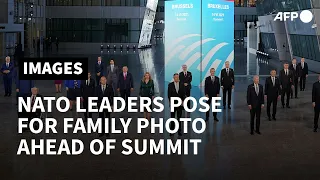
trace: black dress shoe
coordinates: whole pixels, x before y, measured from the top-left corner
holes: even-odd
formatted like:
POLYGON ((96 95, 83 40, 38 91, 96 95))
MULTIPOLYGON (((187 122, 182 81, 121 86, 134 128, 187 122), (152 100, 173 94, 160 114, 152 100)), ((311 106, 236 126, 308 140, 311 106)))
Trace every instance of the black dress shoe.
POLYGON ((12 96, 10 95, 12 94, 8 94, 8 97, 12 96))
POLYGON ((207 122, 209 119, 210 118, 206 118, 205 121, 207 122))
POLYGON ((298 99, 298 97, 296 97, 294 98, 298 99))
POLYGON ((225 105, 223 108, 224 109, 226 109, 225 105))
POLYGON ((228 109, 231 109, 231 106, 228 106, 228 109))
POLYGON ((254 135, 254 132, 252 131, 249 133, 252 135, 254 135))
POLYGON ((257 134, 261 135, 261 132, 260 131, 256 131, 257 134))
POLYGON ((285 105, 282 105, 283 108, 285 108, 285 105))
POLYGON ((104 136, 104 133, 100 133, 102 134, 99 134, 99 138, 104 136))
POLYGON ((7 97, 9 95, 5 94, 4 97, 7 97))
POLYGON ((170 133, 170 137, 171 137, 175 134, 172 133, 170 133))
POLYGON ((313 132, 317 132, 317 128, 316 130, 315 128, 313 132))
POLYGON ((177 133, 179 134, 177 135, 182 136, 182 133, 180 132, 177 133))
POLYGON ((268 117, 268 120, 271 121, 271 117, 268 117))
POLYGON ((218 118, 214 118, 214 121, 218 122, 220 120, 218 118))
POLYGON ((110 133, 107 133, 105 134, 107 138, 108 137, 110 136, 110 133))
POLYGON ((288 108, 292 108, 288 105, 286 107, 288 108))
POLYGON ((276 118, 274 116, 273 119, 274 120, 276 121, 276 118))

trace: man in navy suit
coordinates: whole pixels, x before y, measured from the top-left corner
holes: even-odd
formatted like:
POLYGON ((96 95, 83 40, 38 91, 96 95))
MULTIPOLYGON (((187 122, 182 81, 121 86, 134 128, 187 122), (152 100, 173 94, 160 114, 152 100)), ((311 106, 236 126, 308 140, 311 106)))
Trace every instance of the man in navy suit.
POLYGON ((12 92, 12 77, 14 66, 12 62, 10 62, 10 58, 8 55, 5 59, 5 63, 3 64, 1 68, 1 72, 3 73, 3 80, 5 92, 5 95, 3 96, 11 96, 12 92))
POLYGON ((16 86, 17 100, 18 103, 18 97, 22 97, 26 96, 26 95, 31 93, 31 89, 33 88, 35 84, 33 80, 20 80, 19 75, 17 75, 15 83, 16 83, 16 86))
POLYGON ((131 90, 132 92, 134 87, 133 82, 133 78, 132 74, 128 72, 128 67, 126 66, 123 67, 123 72, 119 74, 118 83, 118 89, 117 89, 120 93, 120 94, 123 99, 127 99, 129 96, 130 98, 131 90))
POLYGON ((259 76, 254 76, 254 80, 253 78, 254 83, 249 85, 247 89, 247 104, 250 110, 251 119, 250 120, 251 133, 249 134, 253 135, 254 133, 254 121, 256 117, 256 132, 257 134, 261 134, 260 131, 260 122, 261 110, 264 106, 264 98, 263 87, 260 83, 259 85, 259 76))
MULTIPOLYGON (((216 69, 212 68, 210 70, 210 76, 208 76, 205 80, 205 96, 209 98, 210 99, 206 102, 210 105, 211 105, 212 97, 219 97, 220 91, 220 82, 218 77, 216 76, 215 75, 215 70, 216 69)), ((217 112, 213 112, 213 116, 215 121, 219 121, 217 117, 217 112)), ((210 120, 209 119, 210 110, 206 112, 206 121, 210 120)))
POLYGON ((103 75, 104 77, 104 62, 103 64, 101 56, 99 56, 97 62, 95 66, 96 80, 98 86, 100 82, 100 79, 103 75))
MULTIPOLYGON (((95 91, 96 93, 96 97, 98 97, 98 107, 100 107, 102 102, 103 98, 108 98, 109 101, 111 105, 113 104, 113 100, 114 94, 112 86, 107 84, 107 80, 105 76, 101 77, 100 85, 97 86, 95 91)), ((104 132, 105 128, 105 118, 108 118, 109 125, 110 123, 110 118, 111 112, 110 112, 106 109, 104 109, 103 112, 99 112, 99 118, 102 118, 102 128, 104 132)), ((100 137, 105 136, 103 135, 109 136, 109 133, 102 132, 99 136, 100 137)))

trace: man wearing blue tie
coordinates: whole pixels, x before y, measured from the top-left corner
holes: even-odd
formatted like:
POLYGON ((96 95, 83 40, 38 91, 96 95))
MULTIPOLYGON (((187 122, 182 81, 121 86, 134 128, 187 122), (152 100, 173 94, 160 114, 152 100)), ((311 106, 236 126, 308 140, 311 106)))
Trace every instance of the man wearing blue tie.
POLYGON ((67 98, 69 99, 70 103, 70 110, 72 110, 74 102, 75 102, 77 97, 81 97, 81 80, 67 80, 65 81, 65 85, 67 92, 67 98))
POLYGON ((96 80, 98 86, 100 82, 100 79, 103 75, 104 77, 104 64, 102 63, 102 59, 99 55, 97 62, 95 66, 96 80))
POLYGON ((5 63, 1 66, 1 71, 3 74, 3 80, 5 92, 5 95, 3 96, 11 96, 12 90, 12 75, 14 66, 12 62, 10 62, 10 58, 8 55, 5 59, 5 63))

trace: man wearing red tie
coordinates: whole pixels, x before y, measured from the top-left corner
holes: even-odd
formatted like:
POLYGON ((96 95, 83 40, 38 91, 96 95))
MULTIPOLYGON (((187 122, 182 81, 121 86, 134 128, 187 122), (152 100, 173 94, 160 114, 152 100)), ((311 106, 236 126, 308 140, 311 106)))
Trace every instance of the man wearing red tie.
POLYGON ((118 82, 118 86, 117 91, 120 92, 121 97, 126 100, 130 95, 133 90, 134 87, 133 82, 133 78, 132 74, 128 72, 128 67, 126 66, 124 66, 122 70, 123 70, 123 72, 119 74, 118 82))
MULTIPOLYGON (((189 97, 191 93, 191 87, 192 77, 192 73, 187 70, 187 65, 183 65, 182 68, 183 71, 179 73, 179 78, 181 83, 182 82, 185 87, 186 95, 186 97, 189 97)), ((188 103, 188 107, 190 108, 190 100, 188 103)))

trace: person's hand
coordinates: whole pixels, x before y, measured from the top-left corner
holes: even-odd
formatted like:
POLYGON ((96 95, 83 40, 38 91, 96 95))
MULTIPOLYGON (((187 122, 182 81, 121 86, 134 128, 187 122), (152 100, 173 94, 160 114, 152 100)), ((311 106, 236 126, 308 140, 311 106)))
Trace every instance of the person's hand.
POLYGON ((118 88, 117 90, 119 93, 120 89, 120 88, 118 88))
POLYGON ((19 92, 19 89, 16 89, 16 92, 19 92))
POLYGON ((308 77, 308 74, 305 76, 308 77))
POLYGON ((130 91, 133 91, 135 89, 131 88, 130 91))
POLYGON ((207 97, 208 97, 208 94, 204 95, 207 97))
POLYGON ((97 72, 97 76, 100 76, 100 71, 98 74, 97 72))
POLYGON ((294 85, 292 85, 291 88, 294 88, 294 85))
POLYGON ((267 99, 267 95, 264 95, 264 98, 267 99))
POLYGON ((232 85, 232 89, 234 89, 234 87, 236 86, 232 85))
POLYGON ((248 107, 251 111, 252 107, 251 104, 250 106, 249 104, 248 107))
POLYGON ((314 108, 316 106, 315 102, 313 102, 312 105, 314 108))
POLYGON ((264 108, 264 104, 263 105, 262 103, 261 108, 264 108))
POLYGON ((188 86, 188 84, 186 83, 184 83, 184 86, 188 86))
POLYGON ((217 94, 217 97, 220 97, 220 94, 217 94))
POLYGON ((154 96, 152 96, 152 99, 154 99, 154 96))
POLYGON ((280 85, 280 89, 282 89, 282 85, 280 85))
POLYGON ((279 101, 281 96, 279 95, 278 95, 278 99, 279 101))
POLYGON ((70 88, 66 87, 66 91, 70 90, 68 89, 70 88))
POLYGON ((80 100, 81 100, 82 103, 84 100, 84 98, 82 96, 80 100))
POLYGON ((221 85, 221 89, 224 89, 223 85, 222 87, 221 85))

